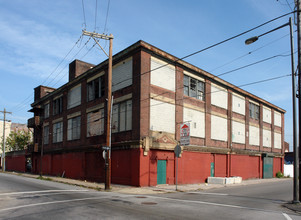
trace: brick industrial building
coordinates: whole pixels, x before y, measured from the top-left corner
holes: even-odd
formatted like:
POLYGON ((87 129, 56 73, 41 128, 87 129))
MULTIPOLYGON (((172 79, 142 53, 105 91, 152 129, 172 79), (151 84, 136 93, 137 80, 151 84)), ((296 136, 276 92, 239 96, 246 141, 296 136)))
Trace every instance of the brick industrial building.
MULTIPOLYGON (((175 184, 175 162, 174 149, 180 139, 180 127, 183 122, 190 122, 190 145, 183 147, 183 151, 179 159, 178 184, 205 182, 209 176, 241 176, 243 179, 273 177, 277 171, 283 171, 284 127, 284 110, 217 77, 169 54, 143 41, 138 42, 113 56, 113 69, 112 88, 114 99, 112 122, 112 183, 125 184, 137 186, 150 186, 163 183, 175 184)), ((57 175, 93 181, 104 181, 104 161, 101 148, 105 143, 107 72, 108 60, 96 66, 75 59, 69 66, 69 82, 57 89, 41 86, 35 88, 35 95, 31 110, 35 116, 28 121, 28 126, 34 128, 34 147, 27 153, 32 159, 32 172, 40 173, 41 150, 42 144, 44 150, 42 170, 44 174, 57 175)))

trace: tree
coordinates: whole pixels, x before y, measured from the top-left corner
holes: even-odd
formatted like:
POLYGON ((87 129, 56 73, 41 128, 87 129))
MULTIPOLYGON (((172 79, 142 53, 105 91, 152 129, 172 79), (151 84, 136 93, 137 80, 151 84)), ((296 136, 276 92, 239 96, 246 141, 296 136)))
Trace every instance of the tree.
POLYGON ((18 132, 12 131, 6 139, 6 151, 11 151, 24 150, 28 145, 32 143, 32 136, 30 132, 31 131, 16 131, 18 132))

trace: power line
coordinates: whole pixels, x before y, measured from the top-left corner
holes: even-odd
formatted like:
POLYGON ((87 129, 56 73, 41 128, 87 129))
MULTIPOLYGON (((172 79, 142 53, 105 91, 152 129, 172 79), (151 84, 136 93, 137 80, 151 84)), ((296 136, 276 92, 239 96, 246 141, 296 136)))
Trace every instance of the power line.
POLYGON ((234 69, 220 74, 216 75, 217 77, 221 76, 237 71, 251 66, 267 61, 278 57, 282 57, 291 56, 291 54, 285 55, 280 55, 282 54, 278 55, 277 55, 266 58, 250 64, 234 69))
POLYGON ((289 35, 290 34, 287 34, 283 36, 262 46, 256 49, 249 52, 238 57, 233 59, 233 60, 227 62, 213 69, 209 70, 210 73, 211 71, 211 73, 218 69, 219 69, 230 64, 247 56, 253 54, 253 53, 258 51, 278 41, 289 35))
MULTIPOLYGON (((187 58, 195 55, 222 44, 239 37, 248 33, 265 25, 279 19, 295 12, 294 10, 294 12, 290 12, 283 15, 277 17, 273 19, 259 25, 255 27, 241 33, 231 37, 227 39, 214 44, 202 49, 187 55, 181 58, 177 58, 172 62, 174 63, 178 62, 187 58)), ((160 66, 150 70, 144 72, 139 75, 135 76, 138 77, 139 77, 152 71, 154 71, 162 68, 170 64, 168 63, 167 63, 160 66)), ((115 86, 124 82, 125 81, 129 80, 128 79, 119 82, 113 85, 115 86)))
POLYGON ((104 32, 105 34, 106 30, 108 17, 110 4, 110 0, 108 0, 107 9, 105 22, 104 27, 103 33, 104 32))
POLYGON ((96 31, 97 17, 97 2, 99 1, 96 0, 95 13, 95 22, 94 31, 96 31))
MULTIPOLYGON (((46 78, 41 84, 43 85, 56 71, 61 64, 65 61, 67 57, 72 51, 82 38, 82 36, 81 34, 79 38, 72 47, 65 56, 60 62, 54 69, 46 78)), ((20 111, 18 110, 21 106, 26 104, 28 103, 28 99, 32 98, 32 94, 29 95, 29 96, 24 99, 24 100, 12 107, 12 109, 15 109, 16 107, 15 113, 16 112, 20 111)))
POLYGON ((86 22, 85 11, 84 4, 84 0, 82 0, 82 7, 83 11, 84 23, 84 29, 86 29, 86 22))

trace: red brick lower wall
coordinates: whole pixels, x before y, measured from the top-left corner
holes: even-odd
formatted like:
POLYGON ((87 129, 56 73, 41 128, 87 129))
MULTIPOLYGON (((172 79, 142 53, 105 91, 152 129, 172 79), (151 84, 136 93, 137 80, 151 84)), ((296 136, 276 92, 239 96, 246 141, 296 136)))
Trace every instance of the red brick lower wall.
POLYGON ((16 156, 6 156, 5 158, 6 170, 9 171, 26 172, 26 159, 25 155, 20 155, 16 156))
MULTIPOLYGON (((190 152, 184 151, 178 161, 178 184, 183 184, 204 183, 211 174, 211 163, 214 163, 214 176, 221 177, 239 176, 244 179, 257 178, 262 178, 262 157, 258 156, 242 155, 233 154, 233 155, 205 153, 201 152, 190 152)), ((152 186, 157 185, 157 166, 158 160, 166 160, 166 184, 175 184, 176 180, 176 162, 173 151, 157 150, 150 150, 145 157, 143 153, 143 149, 128 149, 126 150, 116 150, 112 151, 112 162, 111 166, 112 176, 111 183, 138 186, 152 186)), ((42 168, 44 175, 64 176, 70 178, 99 182, 104 182, 104 160, 102 156, 102 151, 96 152, 76 152, 61 154, 44 154, 42 168)), ((11 171, 26 172, 26 159, 25 155, 6 156, 6 169, 11 171)), ((275 157, 273 160, 273 177, 279 171, 283 172, 284 159, 275 157)), ((32 157, 32 173, 40 173, 40 155, 35 153, 32 157)))

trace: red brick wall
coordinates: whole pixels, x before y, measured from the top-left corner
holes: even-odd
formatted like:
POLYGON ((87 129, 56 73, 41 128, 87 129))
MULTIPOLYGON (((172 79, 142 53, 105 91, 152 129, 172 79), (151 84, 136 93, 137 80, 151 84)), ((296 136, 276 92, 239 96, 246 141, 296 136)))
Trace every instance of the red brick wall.
POLYGON ((256 178, 260 178, 260 165, 262 162, 262 161, 261 157, 257 156, 241 155, 230 155, 231 159, 231 167, 230 176, 239 176, 243 178, 244 179, 256 178))
POLYGON ((10 171, 25 172, 26 172, 26 159, 25 155, 21 155, 17 156, 7 156, 5 157, 6 165, 6 170, 10 171))
POLYGON ((284 159, 282 158, 273 158, 273 176, 276 177, 276 173, 279 171, 283 173, 284 161, 284 159))

